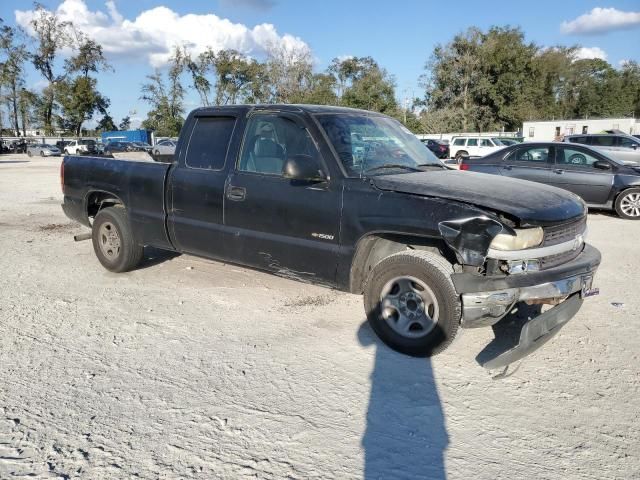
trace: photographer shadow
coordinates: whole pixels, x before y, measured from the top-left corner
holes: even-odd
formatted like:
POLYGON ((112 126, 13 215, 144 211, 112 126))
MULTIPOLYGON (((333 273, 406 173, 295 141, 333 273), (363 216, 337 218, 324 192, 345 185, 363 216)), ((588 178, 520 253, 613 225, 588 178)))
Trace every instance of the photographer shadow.
POLYGON ((366 430, 361 442, 365 452, 364 479, 428 479, 433 480, 446 479, 444 452, 448 445, 448 435, 446 429, 444 415, 435 383, 430 359, 409 357, 395 352, 384 345, 365 322, 358 331, 359 342, 364 346, 372 346, 376 349, 374 366, 371 376, 371 387, 366 430))

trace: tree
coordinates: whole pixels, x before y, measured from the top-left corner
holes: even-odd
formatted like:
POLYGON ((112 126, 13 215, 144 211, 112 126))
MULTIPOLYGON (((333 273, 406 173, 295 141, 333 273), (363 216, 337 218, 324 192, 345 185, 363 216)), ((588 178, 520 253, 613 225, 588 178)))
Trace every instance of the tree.
POLYGON ((56 60, 59 53, 63 48, 72 46, 71 24, 66 21, 62 21, 57 14, 46 10, 41 4, 36 3, 35 15, 31 23, 36 39, 36 46, 31 58, 35 69, 40 72, 49 84, 43 91, 43 102, 41 110, 45 130, 47 134, 53 134, 53 116, 56 88, 56 84, 64 80, 67 72, 56 73, 56 60))
MULTIPOLYGON (((123 118, 118 127, 121 130, 129 130, 131 126, 131 120, 129 116, 128 115, 123 118)), ((115 127, 114 130, 116 130, 115 127)))
POLYGON ((64 130, 68 130, 79 136, 81 133, 83 123, 92 118, 95 112, 99 112, 105 114, 110 102, 98 92, 96 86, 97 80, 90 77, 79 76, 74 79, 61 81, 57 84, 56 94, 61 107, 61 115, 58 117, 60 126, 64 130))
MULTIPOLYGON (((97 124, 96 130, 103 132, 108 131, 114 131, 119 130, 115 123, 112 117, 106 112, 105 112, 103 116, 97 124)), ((129 117, 124 117, 127 118, 129 117)))
POLYGON ((149 103, 151 108, 142 124, 144 128, 154 130, 158 136, 177 136, 179 133, 184 121, 182 117, 184 110, 183 97, 184 99, 184 89, 176 87, 175 83, 179 82, 179 78, 175 75, 177 70, 173 70, 173 75, 169 73, 169 86, 165 81, 162 74, 158 71, 151 75, 147 76, 148 82, 142 85, 142 94, 141 99, 149 103))
POLYGON ((268 56, 265 66, 270 95, 269 101, 275 103, 292 103, 295 98, 299 98, 310 91, 313 77, 311 53, 306 47, 301 48, 292 46, 280 45, 270 45, 268 49, 268 56))
POLYGON ((398 113, 398 106, 395 96, 395 84, 393 79, 372 57, 351 57, 343 60, 333 59, 328 69, 329 74, 333 75, 337 86, 337 98, 340 104, 345 106, 376 111, 393 115, 398 113))
MULTIPOLYGON (((21 117, 20 114, 20 102, 21 92, 24 86, 24 65, 29 57, 28 51, 23 39, 23 33, 19 30, 3 24, 0 18, 0 84, 6 86, 8 91, 6 98, 11 121, 15 135, 19 135, 20 129, 19 121, 21 117)), ((23 123, 23 133, 25 128, 23 123)))
POLYGON ((77 49, 74 55, 65 61, 66 74, 65 78, 58 81, 56 85, 56 92, 61 109, 59 120, 60 125, 63 129, 72 131, 76 135, 80 135, 82 131, 82 126, 84 122, 91 119, 96 112, 105 114, 110 101, 97 90, 97 80, 88 74, 112 69, 103 55, 102 47, 81 33, 74 32, 77 49))

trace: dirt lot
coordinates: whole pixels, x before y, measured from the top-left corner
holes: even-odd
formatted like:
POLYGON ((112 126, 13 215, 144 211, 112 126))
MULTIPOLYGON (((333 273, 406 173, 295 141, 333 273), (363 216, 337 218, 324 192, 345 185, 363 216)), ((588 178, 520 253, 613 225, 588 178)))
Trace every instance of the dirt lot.
POLYGON ((122 478, 212 478, 521 479, 640 479, 639 237, 640 224, 601 214, 590 214, 590 241, 603 252, 603 262, 596 280, 602 295, 587 300, 582 310, 551 343, 524 361, 512 377, 496 381, 474 361, 475 354, 492 338, 491 330, 462 331, 450 349, 431 361, 408 358, 383 347, 365 324, 361 298, 188 256, 174 256, 151 250, 143 267, 131 273, 118 275, 105 271, 95 259, 90 242, 73 243, 72 235, 87 230, 69 222, 60 209, 59 160, 0 156, 0 477, 117 479, 122 478))

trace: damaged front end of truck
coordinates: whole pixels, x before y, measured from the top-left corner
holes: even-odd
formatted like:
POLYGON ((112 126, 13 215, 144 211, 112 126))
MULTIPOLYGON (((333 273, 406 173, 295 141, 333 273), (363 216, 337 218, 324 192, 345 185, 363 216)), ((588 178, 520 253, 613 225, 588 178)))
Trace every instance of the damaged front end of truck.
POLYGON ((601 258, 599 251, 585 243, 586 231, 586 214, 565 223, 546 226, 526 225, 516 229, 516 222, 501 217, 477 216, 440 222, 438 226, 443 239, 455 254, 460 267, 451 277, 462 302, 462 328, 493 327, 497 337, 477 357, 477 361, 487 369, 503 368, 527 356, 552 338, 579 310, 585 297, 599 293, 591 286, 601 258), (509 334, 503 333, 498 322, 511 324, 509 334), (526 315, 515 315, 519 312, 527 311, 526 315))

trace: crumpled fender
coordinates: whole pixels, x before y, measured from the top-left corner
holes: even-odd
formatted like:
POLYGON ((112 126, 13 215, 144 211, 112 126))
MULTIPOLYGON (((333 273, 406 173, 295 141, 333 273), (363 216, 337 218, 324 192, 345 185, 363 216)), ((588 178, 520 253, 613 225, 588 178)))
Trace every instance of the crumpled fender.
POLYGON ((460 219, 440 222, 438 225, 440 233, 447 244, 455 253, 459 262, 464 265, 477 266, 481 266, 484 264, 489 247, 495 236, 501 233, 515 235, 513 229, 505 225, 494 219, 484 216, 477 216, 460 219))

